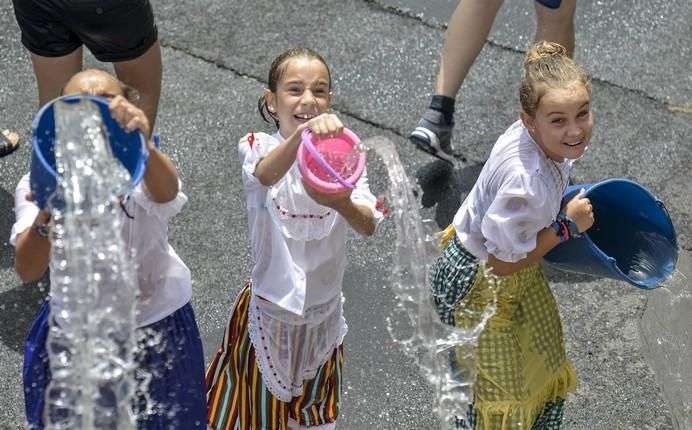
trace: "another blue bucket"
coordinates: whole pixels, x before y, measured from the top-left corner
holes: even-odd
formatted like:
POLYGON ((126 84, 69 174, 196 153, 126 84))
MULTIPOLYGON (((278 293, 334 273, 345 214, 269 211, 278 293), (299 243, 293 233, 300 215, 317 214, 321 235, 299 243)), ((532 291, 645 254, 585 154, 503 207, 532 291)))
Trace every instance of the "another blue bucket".
MULTIPOLYGON (((57 101, 73 103, 86 99, 93 101, 99 108, 113 155, 121 162, 131 175, 132 184, 136 185, 142 178, 145 171, 148 155, 145 136, 140 131, 127 132, 113 119, 108 108, 108 101, 103 98, 86 95, 63 96, 53 100, 41 108, 36 115, 32 123, 32 146, 33 146, 30 177, 31 189, 35 201, 40 208, 44 208, 56 188, 56 173, 54 148, 55 138, 55 128, 54 105, 57 101)), ((55 207, 60 207, 63 203, 58 199, 53 199, 50 204, 55 207)))
POLYGON ((625 281, 637 287, 648 289, 657 287, 667 279, 674 271, 678 255, 678 248, 676 235, 672 222, 664 205, 646 189, 637 183, 626 179, 610 179, 594 184, 571 185, 566 191, 563 197, 563 204, 575 196, 582 188, 586 189, 585 195, 593 205, 595 224, 579 238, 573 238, 557 246, 543 258, 556 268, 561 270, 611 278, 625 281))

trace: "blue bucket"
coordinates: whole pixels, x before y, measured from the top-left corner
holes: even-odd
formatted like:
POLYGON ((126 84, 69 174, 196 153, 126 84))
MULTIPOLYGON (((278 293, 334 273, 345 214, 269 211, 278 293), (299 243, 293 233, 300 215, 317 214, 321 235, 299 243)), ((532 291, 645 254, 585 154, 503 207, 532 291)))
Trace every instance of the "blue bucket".
MULTIPOLYGON (((45 208, 48 201, 56 189, 56 165, 54 149, 55 137, 55 128, 54 105, 57 101, 75 103, 85 99, 93 101, 99 108, 113 155, 120 161, 130 174, 133 187, 141 180, 145 171, 148 155, 145 136, 140 131, 127 132, 113 119, 108 108, 108 101, 103 98, 86 95, 63 96, 53 100, 41 108, 36 115, 32 123, 32 155, 30 177, 31 190, 35 201, 40 208, 45 208)), ((57 198, 50 201, 53 207, 60 208, 64 203, 57 198)))
POLYGON ((655 288, 665 281, 674 271, 678 255, 678 248, 675 230, 665 206, 645 188, 635 182, 624 179, 610 179, 594 184, 571 185, 566 191, 563 197, 563 205, 577 194, 583 188, 593 207, 595 223, 579 238, 573 238, 553 248, 544 258, 550 265, 561 270, 623 280, 637 287, 646 289, 655 288))

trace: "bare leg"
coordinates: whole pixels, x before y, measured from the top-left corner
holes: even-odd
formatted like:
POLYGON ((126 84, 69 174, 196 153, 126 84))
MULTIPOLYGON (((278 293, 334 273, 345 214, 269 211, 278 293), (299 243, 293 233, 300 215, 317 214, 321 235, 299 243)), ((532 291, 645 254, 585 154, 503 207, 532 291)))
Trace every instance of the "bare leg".
POLYGON ((558 43, 565 47, 569 56, 573 56, 575 43, 574 26, 574 15, 576 7, 576 0, 562 0, 561 5, 558 9, 551 9, 534 2, 536 11, 537 21, 537 27, 534 41, 545 40, 558 43))
POLYGON ((37 82, 39 97, 39 106, 42 106, 49 101, 59 96, 64 86, 72 76, 81 71, 82 65, 82 48, 80 47, 68 55, 60 57, 44 57, 32 53, 31 57, 37 82))
POLYGON ((485 43, 497 13, 504 0, 461 0, 450 19, 442 51, 441 64, 436 87, 436 94, 454 98, 459 90, 470 69, 485 43))
POLYGON ((162 69, 162 62, 160 45, 158 40, 152 47, 139 57, 132 60, 117 62, 112 63, 119 79, 125 83, 137 89, 140 95, 140 107, 145 113, 150 123, 150 130, 154 130, 155 121, 157 113, 161 89, 162 69))

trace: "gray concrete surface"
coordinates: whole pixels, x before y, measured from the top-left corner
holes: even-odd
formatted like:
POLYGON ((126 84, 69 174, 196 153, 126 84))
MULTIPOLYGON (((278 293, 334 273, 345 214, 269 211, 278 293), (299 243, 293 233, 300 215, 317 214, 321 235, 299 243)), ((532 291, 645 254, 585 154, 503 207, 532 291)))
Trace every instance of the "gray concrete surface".
POLYGON ((692 397, 690 393, 690 375, 692 375, 692 363, 689 359, 692 339, 692 327, 688 317, 692 304, 692 280, 689 275, 692 271, 692 260, 689 253, 683 253, 678 260, 677 271, 666 284, 649 295, 645 311, 640 320, 640 329, 644 346, 643 351, 650 366, 656 370, 656 380, 670 408, 673 422, 678 429, 692 429, 692 397))
MULTIPOLYGON (((449 222, 498 136, 517 116, 516 87, 522 53, 533 37, 532 4, 523 0, 508 0, 486 45, 465 84, 458 107, 455 143, 469 159, 466 167, 450 173, 404 140, 428 101, 437 70, 447 0, 428 1, 301 0, 286 2, 255 0, 153 0, 166 62, 158 126, 166 150, 177 164, 190 202, 170 227, 172 242, 193 273, 193 299, 208 358, 217 346, 234 296, 249 272, 248 237, 235 143, 247 130, 269 130, 254 110, 271 59, 288 46, 303 44, 319 50, 333 67, 336 112, 362 137, 379 135, 400 143, 400 155, 409 173, 422 184, 424 213, 442 226, 449 222)), ((578 2, 576 57, 594 74, 593 97, 596 125, 592 146, 574 170, 574 182, 590 182, 609 177, 628 177, 646 186, 667 203, 687 259, 692 248, 691 145, 692 115, 674 108, 692 105, 691 29, 692 7, 688 0, 644 2, 578 2)), ((657 365, 648 360, 647 335, 677 341, 660 335, 662 327, 643 334, 639 327, 654 293, 638 290, 622 282, 549 272, 563 317, 568 352, 580 379, 579 389, 569 400, 564 423, 566 429, 672 429, 675 404, 667 401, 665 375, 656 375, 657 365)), ((384 320, 395 302, 387 284, 387 270, 392 258, 388 245, 395 232, 390 221, 383 224, 374 238, 351 241, 344 287, 349 326, 343 411, 339 429, 436 429, 430 390, 397 345, 390 342, 384 320)), ((43 294, 35 285, 23 286, 12 270, 13 251, 7 242, 13 218, 14 186, 27 167, 31 148, 26 144, 16 153, 0 162, 0 429, 22 429, 21 355, 25 333, 43 294)), ((10 1, 0 4, 0 127, 17 129, 27 137, 37 98, 29 57, 21 44, 10 1)), ((388 191, 382 162, 371 156, 369 171, 373 190, 380 195, 388 191)), ((668 314, 677 328, 690 326, 688 315, 668 314)), ((690 353, 688 341, 684 350, 672 350, 679 358, 690 353)))

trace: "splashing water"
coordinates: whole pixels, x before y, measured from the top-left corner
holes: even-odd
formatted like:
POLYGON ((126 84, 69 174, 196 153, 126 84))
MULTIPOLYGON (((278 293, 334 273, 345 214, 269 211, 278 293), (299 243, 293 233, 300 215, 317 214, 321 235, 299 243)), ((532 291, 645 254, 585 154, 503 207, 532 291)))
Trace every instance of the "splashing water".
POLYGON ((692 329, 689 316, 692 305, 692 258, 688 251, 682 251, 679 255, 676 271, 660 288, 647 292, 647 305, 639 324, 642 337, 645 355, 655 375, 662 392, 671 410, 671 416, 675 430, 686 430, 692 428, 692 386, 689 379, 692 374, 692 329))
POLYGON ((374 150, 382 159, 387 169, 390 182, 390 194, 388 198, 393 208, 391 213, 396 227, 397 237, 394 250, 394 267, 392 275, 392 287, 398 301, 393 315, 387 319, 390 335, 418 365, 422 375, 433 388, 436 401, 434 407, 443 429, 453 428, 464 418, 473 399, 473 385, 476 375, 473 357, 478 338, 488 320, 495 312, 494 304, 489 305, 480 317, 478 325, 469 329, 462 329, 443 324, 440 320, 433 304, 428 277, 428 268, 432 261, 429 256, 441 255, 436 235, 427 232, 419 212, 420 203, 416 197, 392 142, 382 137, 365 139, 362 143, 368 150, 374 150), (451 359, 456 353, 456 361, 451 359))
POLYGON ((639 250, 631 256, 630 261, 626 261, 624 265, 627 269, 627 275, 633 279, 642 281, 659 276, 659 273, 672 273, 674 269, 674 260, 664 253, 659 251, 669 248, 669 239, 662 235, 652 232, 640 231, 633 234, 635 242, 640 244, 639 250))
MULTIPOLYGON (((338 175, 345 180, 351 177, 355 172, 359 161, 360 151, 356 149, 348 152, 319 151, 325 161, 332 166, 338 175)), ((324 172, 322 179, 336 184, 339 180, 337 179, 327 172, 324 172)))
POLYGON ((51 375, 45 396, 44 421, 47 429, 134 429, 133 398, 135 387, 133 359, 134 343, 136 285, 134 269, 120 235, 122 225, 118 197, 128 188, 130 175, 112 155, 104 131, 98 107, 88 99, 77 103, 55 102, 56 133, 55 155, 58 174, 57 195, 65 201, 64 210, 53 209, 53 216, 56 221, 52 240, 51 289, 51 315, 47 346, 51 375))
POLYGON ((673 272, 678 253, 676 249, 671 249, 671 238, 660 233, 660 228, 652 223, 642 219, 631 220, 622 216, 621 211, 611 205, 606 206, 603 202, 598 202, 598 211, 599 217, 597 223, 588 233, 591 239, 605 254, 614 258, 619 269, 633 280, 654 285, 659 282, 663 282, 673 272), (616 241, 612 239, 614 229, 620 232, 627 232, 620 235, 616 241))

